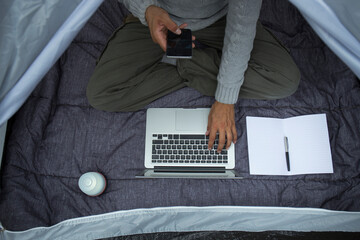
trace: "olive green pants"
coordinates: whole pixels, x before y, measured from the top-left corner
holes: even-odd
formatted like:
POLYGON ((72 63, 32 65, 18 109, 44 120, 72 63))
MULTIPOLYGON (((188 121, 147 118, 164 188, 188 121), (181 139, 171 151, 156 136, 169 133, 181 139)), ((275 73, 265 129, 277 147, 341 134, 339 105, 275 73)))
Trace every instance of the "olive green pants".
MULTIPOLYGON (((133 18, 120 28, 114 32, 98 61, 97 65, 87 87, 87 95, 89 103, 96 109, 115 112, 124 111, 135 111, 140 109, 156 99, 186 86, 193 88, 208 96, 214 96, 217 85, 217 78, 221 57, 226 21, 225 17, 206 28, 192 33, 198 41, 209 46, 204 49, 193 48, 193 59, 178 59, 176 66, 161 62, 164 52, 159 46, 152 41, 148 27, 144 26, 138 20, 133 18)), ((277 99, 289 96, 296 91, 300 77, 299 71, 286 48, 268 31, 258 22, 254 45, 245 75, 244 81, 239 94, 239 98, 258 99, 277 99)))

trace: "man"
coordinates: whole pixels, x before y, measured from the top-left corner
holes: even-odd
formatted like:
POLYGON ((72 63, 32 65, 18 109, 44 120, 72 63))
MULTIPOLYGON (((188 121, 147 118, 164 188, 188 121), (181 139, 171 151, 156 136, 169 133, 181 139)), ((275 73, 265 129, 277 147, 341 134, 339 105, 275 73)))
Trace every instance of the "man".
POLYGON ((208 118, 208 126, 206 134, 209 135, 209 148, 212 148, 217 133, 219 133, 218 152, 225 146, 229 148, 232 142, 236 143, 237 133, 235 125, 234 106, 238 98, 265 99, 276 99, 288 96, 296 91, 300 77, 299 71, 285 47, 268 31, 258 21, 261 5, 261 0, 207 0, 203 1, 185 0, 181 1, 173 0, 121 0, 135 17, 128 17, 125 24, 113 34, 100 58, 87 89, 88 100, 93 107, 107 111, 136 111, 156 99, 169 93, 186 86, 193 87, 205 95, 216 97, 208 118), (193 30, 193 39, 202 46, 194 48, 192 59, 180 59, 172 63, 163 58, 166 47, 166 34, 168 30, 177 34, 181 34, 181 29, 186 27, 193 30))

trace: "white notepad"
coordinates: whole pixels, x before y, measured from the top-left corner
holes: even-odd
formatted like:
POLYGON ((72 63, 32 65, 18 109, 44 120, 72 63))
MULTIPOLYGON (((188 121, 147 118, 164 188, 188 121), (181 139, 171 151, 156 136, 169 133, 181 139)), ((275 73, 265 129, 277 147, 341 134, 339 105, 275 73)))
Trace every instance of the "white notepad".
POLYGON ((305 174, 328 173, 333 173, 333 168, 326 116, 325 114, 314 114, 288 118, 284 119, 256 117, 246 117, 249 160, 250 174, 259 175, 290 175, 305 174), (285 135, 288 139, 290 164, 290 171, 287 170, 284 141, 285 135))

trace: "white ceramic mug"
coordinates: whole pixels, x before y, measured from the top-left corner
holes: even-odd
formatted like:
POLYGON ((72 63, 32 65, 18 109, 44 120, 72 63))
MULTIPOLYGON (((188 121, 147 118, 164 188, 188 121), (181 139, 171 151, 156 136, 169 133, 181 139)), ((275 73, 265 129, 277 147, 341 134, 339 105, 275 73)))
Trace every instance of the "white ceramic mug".
POLYGON ((103 193, 106 187, 106 181, 105 177, 101 174, 97 172, 90 172, 83 174, 80 178, 78 182, 79 187, 81 191, 90 196, 97 196, 103 193))

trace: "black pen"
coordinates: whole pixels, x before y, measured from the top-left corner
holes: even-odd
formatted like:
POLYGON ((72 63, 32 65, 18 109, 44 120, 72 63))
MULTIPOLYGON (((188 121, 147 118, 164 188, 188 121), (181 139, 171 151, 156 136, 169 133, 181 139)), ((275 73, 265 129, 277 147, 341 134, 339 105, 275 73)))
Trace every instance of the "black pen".
POLYGON ((288 139, 285 135, 284 140, 285 150, 286 162, 287 166, 287 170, 290 171, 290 166, 289 151, 288 139))

